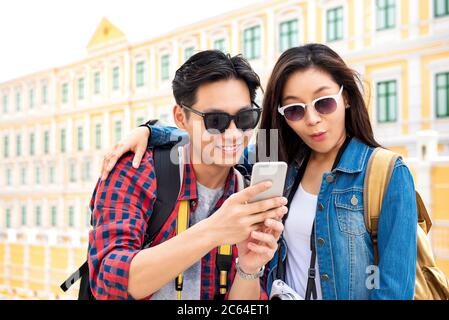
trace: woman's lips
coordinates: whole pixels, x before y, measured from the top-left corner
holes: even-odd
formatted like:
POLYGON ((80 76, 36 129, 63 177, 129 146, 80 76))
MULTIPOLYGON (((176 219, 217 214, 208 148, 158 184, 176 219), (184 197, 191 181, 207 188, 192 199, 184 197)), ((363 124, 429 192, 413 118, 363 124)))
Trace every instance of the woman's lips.
POLYGON ((324 140, 326 137, 326 132, 321 132, 319 133, 318 133, 311 135, 311 138, 315 141, 319 142, 324 140))

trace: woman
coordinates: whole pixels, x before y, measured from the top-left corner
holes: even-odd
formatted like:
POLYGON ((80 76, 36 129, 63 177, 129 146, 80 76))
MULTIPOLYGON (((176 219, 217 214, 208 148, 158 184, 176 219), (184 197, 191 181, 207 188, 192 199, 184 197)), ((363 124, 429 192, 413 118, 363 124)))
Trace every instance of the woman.
MULTIPOLYGON (((310 44, 285 51, 277 61, 266 88, 260 129, 279 129, 279 160, 285 161, 290 165, 284 194, 289 197, 289 211, 278 253, 269 264, 267 279, 269 289, 273 280, 280 277, 302 297, 309 299, 412 299, 414 294, 416 259, 416 204, 413 180, 409 170, 400 158, 395 164, 390 183, 385 192, 378 228, 378 243, 379 263, 378 268, 374 268, 373 244, 364 222, 363 195, 363 184, 368 161, 373 151, 379 144, 375 141, 368 114, 361 90, 361 84, 355 72, 348 68, 340 56, 328 47, 320 44, 310 44), (370 281, 374 275, 375 282, 370 281)), ((130 150, 136 152, 136 166, 143 149, 145 151, 149 133, 143 128, 138 128, 105 159, 103 175, 123 153, 130 150)), ((172 129, 152 127, 152 144, 168 143, 172 129)), ((266 140, 258 141, 258 147, 269 142, 268 134, 266 140)))

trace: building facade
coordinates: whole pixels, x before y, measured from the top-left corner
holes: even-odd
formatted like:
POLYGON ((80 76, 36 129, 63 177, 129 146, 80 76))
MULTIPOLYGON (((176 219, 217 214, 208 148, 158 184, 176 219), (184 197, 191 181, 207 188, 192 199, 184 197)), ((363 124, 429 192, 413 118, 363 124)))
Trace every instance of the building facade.
POLYGON ((445 201, 449 195, 449 0, 280 0, 266 1, 181 28, 141 43, 129 43, 124 33, 106 19, 102 20, 88 45, 86 59, 1 83, 0 85, 0 298, 76 298, 76 288, 63 295, 58 285, 85 260, 90 217, 88 203, 99 174, 104 153, 125 134, 147 119, 156 117, 171 124, 171 111, 174 104, 170 82, 176 70, 186 59, 199 50, 214 48, 233 54, 241 53, 248 58, 265 85, 275 61, 283 51, 291 47, 311 42, 325 43, 335 49, 363 78, 371 118, 377 139, 385 146, 402 154, 412 170, 417 188, 423 196, 434 222, 431 238, 439 264, 449 275, 449 213, 445 201))

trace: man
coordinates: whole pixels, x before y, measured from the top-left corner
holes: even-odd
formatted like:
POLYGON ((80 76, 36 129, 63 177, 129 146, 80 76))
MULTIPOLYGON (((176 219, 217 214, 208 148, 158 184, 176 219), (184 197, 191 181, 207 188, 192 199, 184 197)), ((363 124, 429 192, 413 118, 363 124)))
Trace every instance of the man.
POLYGON ((254 196, 270 187, 270 183, 262 183, 237 193, 237 178, 233 168, 247 145, 249 138, 259 119, 260 109, 254 102, 256 91, 260 84, 258 76, 241 56, 230 57, 219 51, 204 51, 194 55, 178 69, 172 84, 176 104, 172 110, 176 125, 188 133, 190 143, 184 147, 185 163, 180 195, 173 211, 149 249, 142 249, 144 235, 157 196, 155 192, 157 184, 151 150, 146 152, 138 169, 132 167, 132 155, 128 154, 122 157, 106 179, 98 182, 91 203, 93 209, 94 227, 89 236, 89 253, 88 257, 90 285, 95 299, 176 299, 181 294, 183 299, 215 299, 220 289, 220 274, 216 266, 217 246, 232 244, 232 267, 227 276, 227 299, 263 299, 267 297, 259 279, 263 271, 263 267, 274 255, 283 226, 279 221, 286 212, 287 199, 280 197, 252 203, 248 203, 254 196), (190 200, 190 227, 182 233, 176 233, 176 220, 181 201, 190 200), (180 274, 184 274, 182 292, 174 287, 174 279, 180 274))

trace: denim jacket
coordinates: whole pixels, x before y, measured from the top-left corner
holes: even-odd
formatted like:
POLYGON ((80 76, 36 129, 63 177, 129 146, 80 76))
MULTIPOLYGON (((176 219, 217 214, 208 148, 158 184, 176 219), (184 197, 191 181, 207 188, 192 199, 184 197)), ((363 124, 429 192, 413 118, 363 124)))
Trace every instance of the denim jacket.
MULTIPOLYGON (((372 153, 372 148, 353 138, 343 153, 337 166, 330 172, 323 174, 317 204, 315 223, 315 238, 320 281, 323 300, 341 299, 345 300, 362 299, 413 299, 415 285, 417 246, 417 209, 413 177, 402 159, 398 159, 394 167, 390 183, 385 193, 378 225, 379 266, 374 266, 373 247, 370 235, 365 226, 364 217, 363 197, 364 179, 368 161, 372 153)), ((185 132, 174 128, 152 127, 151 145, 163 145, 175 141, 181 136, 185 136, 185 132)), ((275 276, 279 253, 285 261, 287 244, 281 236, 280 248, 268 265, 267 287, 269 293, 275 276)), ((283 195, 288 197, 299 169, 299 163, 293 162, 289 167, 283 195)), ((254 146, 252 145, 245 150, 243 162, 250 175, 252 162, 247 160, 254 154, 254 146)))

